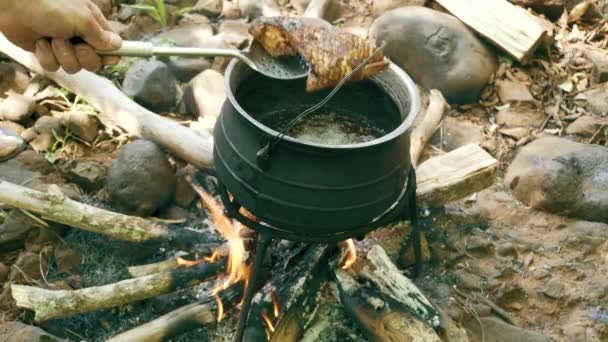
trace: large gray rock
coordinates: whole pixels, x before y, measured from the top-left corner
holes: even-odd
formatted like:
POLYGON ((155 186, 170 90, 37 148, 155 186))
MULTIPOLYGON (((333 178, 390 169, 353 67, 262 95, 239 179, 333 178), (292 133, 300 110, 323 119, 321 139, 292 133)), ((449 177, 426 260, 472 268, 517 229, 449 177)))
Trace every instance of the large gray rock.
POLYGON ((177 88, 176 90, 177 81, 166 64, 159 61, 142 61, 134 63, 128 70, 123 81, 123 90, 125 94, 131 97, 140 104, 153 111, 160 111, 160 112, 172 110, 175 106, 177 101, 177 88))
POLYGON ((495 57, 464 24, 453 16, 419 6, 409 6, 386 12, 375 21, 371 29, 371 36, 377 40, 378 44, 384 41, 388 44, 384 51, 387 56, 411 75, 416 82, 429 89, 438 88, 450 102, 463 103, 477 101, 482 88, 486 85, 497 66, 495 57))
POLYGON ((150 215, 160 208, 167 204, 172 200, 176 185, 176 179, 174 171, 164 154, 157 145, 150 141, 144 140, 137 140, 124 146, 112 164, 106 178, 106 188, 114 205, 128 213, 144 216, 150 215))
POLYGON ((593 221, 608 222, 608 148, 595 145, 577 143, 566 139, 553 137, 547 137, 536 140, 523 148, 509 167, 505 179, 506 184, 511 188, 515 197, 529 206, 546 211, 593 221))

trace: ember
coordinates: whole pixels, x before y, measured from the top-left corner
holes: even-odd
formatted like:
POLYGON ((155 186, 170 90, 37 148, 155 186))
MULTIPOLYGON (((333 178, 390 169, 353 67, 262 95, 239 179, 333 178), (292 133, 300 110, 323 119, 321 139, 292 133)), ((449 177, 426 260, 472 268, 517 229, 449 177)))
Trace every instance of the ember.
POLYGON ((277 318, 280 316, 280 309, 279 300, 277 295, 275 291, 274 290, 271 294, 271 297, 273 305, 273 309, 274 317, 277 318))
POLYGON ((352 239, 347 239, 349 240, 346 240, 347 249, 347 253, 345 258, 341 267, 343 269, 348 269, 357 259, 357 253, 356 248, 352 239))
POLYGON ((261 315, 270 333, 274 333, 275 329, 272 321, 268 314, 264 311, 261 315))
POLYGON ((219 322, 223 319, 224 313, 224 308, 223 303, 219 295, 217 294, 216 293, 215 297, 217 308, 217 322, 219 322))

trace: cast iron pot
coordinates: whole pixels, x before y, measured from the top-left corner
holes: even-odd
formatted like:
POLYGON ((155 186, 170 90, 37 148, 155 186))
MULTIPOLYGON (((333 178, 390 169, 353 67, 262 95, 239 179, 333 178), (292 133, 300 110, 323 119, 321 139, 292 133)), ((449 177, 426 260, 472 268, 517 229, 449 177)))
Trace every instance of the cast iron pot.
MULTIPOLYGON (((377 92, 357 92, 356 85, 342 88, 334 100, 328 106, 351 106, 350 110, 370 110, 380 106, 380 102, 388 100, 395 109, 397 122, 388 134, 369 142, 346 145, 324 145, 307 142, 286 136, 275 145, 265 163, 260 162, 259 153, 278 132, 256 120, 256 115, 243 107, 251 107, 258 113, 261 107, 274 105, 270 93, 257 95, 262 104, 244 104, 237 101, 241 87, 250 89, 254 72, 243 63, 235 59, 228 66, 225 79, 227 97, 214 130, 214 161, 223 201, 229 214, 275 237, 293 240, 314 242, 337 241, 363 234, 401 216, 407 217, 408 197, 415 196, 415 183, 409 175, 412 170, 409 150, 411 128, 420 108, 419 94, 413 81, 403 70, 392 63, 388 69, 367 81, 375 87, 377 92), (255 224, 237 212, 242 205, 260 220, 255 224)), ((315 102, 304 93, 304 79, 300 84, 276 83, 276 89, 286 89, 293 86, 288 93, 276 95, 282 97, 293 95, 301 89, 302 94, 290 99, 296 106, 299 98, 308 105, 315 102)), ((272 80, 272 82, 298 82, 288 81, 272 80)))

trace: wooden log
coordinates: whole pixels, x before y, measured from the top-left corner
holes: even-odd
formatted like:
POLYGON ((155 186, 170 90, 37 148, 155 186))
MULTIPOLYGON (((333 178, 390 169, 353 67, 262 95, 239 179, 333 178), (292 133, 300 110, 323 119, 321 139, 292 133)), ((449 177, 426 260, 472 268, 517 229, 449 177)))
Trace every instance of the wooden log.
MULTIPOLYGON (((218 321, 217 316, 217 306, 214 296, 209 293, 205 297, 199 301, 175 310, 145 324, 119 334, 111 338, 106 342, 155 342, 165 341, 191 330, 205 326, 215 325, 218 321)), ((229 288, 221 293, 221 299, 224 310, 233 307, 237 300, 241 297, 244 283, 240 282, 233 285, 229 288)))
MULTIPOLYGON (((127 268, 129 274, 133 277, 141 277, 153 274, 175 270, 186 266, 179 262, 180 258, 189 260, 194 257, 190 254, 189 256, 179 257, 173 257, 164 261, 143 265, 131 266, 127 268)), ((225 244, 213 244, 210 246, 199 247, 195 246, 193 250, 195 250, 202 255, 205 254, 217 253, 217 257, 224 257, 228 256, 229 250, 229 246, 226 242, 225 244)))
POLYGON ((435 331, 441 324, 439 312, 414 284, 399 271, 379 245, 374 245, 367 254, 359 256, 356 263, 350 268, 346 270, 336 268, 335 275, 336 282, 340 291, 340 299, 347 312, 359 325, 365 333, 370 341, 409 341, 413 339, 423 337, 422 341, 440 341, 439 337, 435 331))
POLYGON ((57 222, 73 227, 108 236, 115 239, 133 242, 144 242, 170 239, 173 233, 162 223, 151 221, 143 218, 125 215, 83 204, 65 197, 57 187, 50 186, 49 193, 44 193, 11 183, 0 180, 0 203, 4 203, 13 207, 39 214, 45 219, 57 222))
POLYGON ((429 104, 426 110, 417 121, 411 133, 411 139, 410 152, 412 165, 416 168, 428 141, 439 126, 443 119, 446 112, 450 107, 440 91, 436 89, 432 89, 429 94, 429 104))
POLYGON ((419 202, 430 207, 439 207, 452 201, 467 197, 486 188, 494 183, 499 162, 477 145, 471 144, 457 149, 443 155, 432 158, 424 162, 416 169, 417 175, 417 198, 419 202))
POLYGON ((478 33, 506 52, 519 62, 526 62, 531 58, 539 44, 543 41, 546 31, 544 27, 530 17, 523 9, 513 5, 505 0, 435 0, 441 5, 478 33))
POLYGON ((35 311, 35 320, 39 322, 118 306, 154 297, 198 284, 218 275, 225 268, 225 263, 222 261, 210 264, 202 263, 192 267, 126 280, 112 284, 76 290, 48 290, 36 287, 11 284, 12 295, 16 302, 17 307, 35 311))
POLYGON ((13 44, 0 33, 0 51, 32 71, 45 76, 80 96, 100 112, 99 119, 108 127, 119 127, 131 135, 150 140, 166 148, 174 155, 200 168, 213 169, 213 141, 212 137, 201 132, 196 132, 169 119, 157 115, 137 104, 116 87, 111 81, 92 72, 84 70, 72 75, 66 73, 62 70, 55 72, 45 72, 33 54, 23 50, 13 44))

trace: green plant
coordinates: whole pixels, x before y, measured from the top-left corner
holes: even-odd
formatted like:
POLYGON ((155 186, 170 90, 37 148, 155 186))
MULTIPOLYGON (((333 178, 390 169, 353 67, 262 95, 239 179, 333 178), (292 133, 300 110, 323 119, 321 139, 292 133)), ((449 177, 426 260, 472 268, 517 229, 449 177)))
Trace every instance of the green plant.
POLYGON ((52 133, 55 139, 55 141, 49 149, 45 152, 45 157, 49 163, 54 164, 57 160, 58 156, 64 151, 70 138, 72 138, 72 134, 70 130, 66 129, 64 136, 58 136, 54 129, 52 133))
POLYGON ((158 22, 159 22, 164 30, 168 27, 168 17, 165 5, 164 0, 148 0, 152 4, 147 4, 121 5, 128 7, 139 10, 143 11, 158 22))

